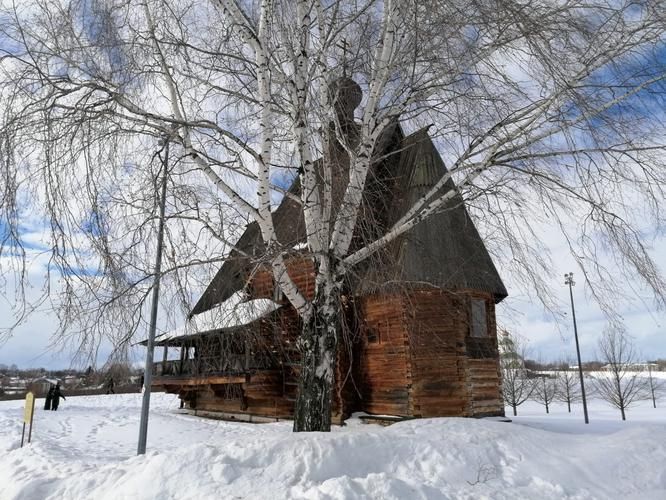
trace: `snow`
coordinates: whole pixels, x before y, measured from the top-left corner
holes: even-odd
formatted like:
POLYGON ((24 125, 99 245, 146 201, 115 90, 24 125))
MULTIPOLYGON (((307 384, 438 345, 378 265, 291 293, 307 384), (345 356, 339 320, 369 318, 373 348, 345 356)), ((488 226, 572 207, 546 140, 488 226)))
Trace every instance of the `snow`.
POLYGON ((180 412, 176 396, 157 393, 152 398, 147 455, 135 457, 141 399, 141 394, 72 397, 63 402, 57 412, 42 411, 43 400, 37 400, 32 444, 19 449, 23 401, 0 402, 0 496, 1 500, 82 499, 248 499, 273 498, 316 499, 594 499, 665 499, 666 491, 666 406, 655 409, 646 401, 628 412, 627 421, 622 423, 618 412, 597 399, 590 402, 590 425, 584 425, 579 405, 571 415, 558 403, 548 416, 541 405, 530 402, 519 407, 519 415, 512 423, 456 418, 411 420, 385 427, 363 424, 355 418, 330 433, 292 434, 290 421, 265 424, 234 423, 198 418, 180 412))

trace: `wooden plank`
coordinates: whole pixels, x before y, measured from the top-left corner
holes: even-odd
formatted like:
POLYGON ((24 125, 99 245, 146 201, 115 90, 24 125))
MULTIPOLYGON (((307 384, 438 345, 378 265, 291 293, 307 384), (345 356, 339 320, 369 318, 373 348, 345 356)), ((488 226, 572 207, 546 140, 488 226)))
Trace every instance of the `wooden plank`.
POLYGON ((215 384, 222 384, 245 383, 247 379, 245 375, 228 375, 226 376, 203 376, 195 378, 191 377, 154 377, 151 385, 158 386, 199 386, 215 384))

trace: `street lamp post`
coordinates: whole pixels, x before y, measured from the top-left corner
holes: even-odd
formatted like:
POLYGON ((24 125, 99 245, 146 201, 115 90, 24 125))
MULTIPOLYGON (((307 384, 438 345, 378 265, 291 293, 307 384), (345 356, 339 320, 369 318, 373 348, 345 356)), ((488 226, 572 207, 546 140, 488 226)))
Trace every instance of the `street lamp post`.
POLYGON ((144 388, 140 423, 139 438, 137 452, 138 455, 145 454, 146 450, 149 411, 152 377, 154 345, 155 338, 160 286, 162 253, 164 230, 165 208, 168 171, 169 139, 167 136, 162 144, 164 145, 163 174, 161 185, 161 196, 160 200, 157 245, 151 312, 144 376, 144 388))
POLYGON ((575 283, 573 279, 573 273, 571 272, 565 275, 565 284, 569 286, 574 332, 578 364, 578 369, 580 378, 582 399, 585 424, 589 424, 588 412, 587 407, 583 373, 582 366, 579 344, 574 304, 572 288, 575 283))

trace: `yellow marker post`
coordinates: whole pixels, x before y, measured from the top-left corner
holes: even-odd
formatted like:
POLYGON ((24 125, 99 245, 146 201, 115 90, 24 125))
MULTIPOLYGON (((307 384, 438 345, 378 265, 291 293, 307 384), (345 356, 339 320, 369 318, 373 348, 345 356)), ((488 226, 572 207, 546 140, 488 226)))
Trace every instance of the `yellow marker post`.
POLYGON ((25 430, 26 424, 29 424, 28 444, 31 440, 32 427, 34 412, 34 403, 35 405, 34 395, 31 391, 26 394, 24 413, 23 429, 22 434, 21 447, 23 447, 25 434, 25 430))

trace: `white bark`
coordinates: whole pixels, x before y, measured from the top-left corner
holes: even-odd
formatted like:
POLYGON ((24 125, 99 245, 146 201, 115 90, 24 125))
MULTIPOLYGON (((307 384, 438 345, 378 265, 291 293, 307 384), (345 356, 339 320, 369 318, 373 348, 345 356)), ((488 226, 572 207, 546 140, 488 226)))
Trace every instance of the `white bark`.
MULTIPOLYGON (((194 160, 202 170, 220 190, 242 209, 247 213, 256 217, 261 214, 255 208, 236 192, 214 172, 212 168, 197 154, 193 150, 188 127, 182 128, 183 145, 192 155, 194 160)), ((155 26, 147 3, 143 3, 144 11, 149 29, 157 54, 164 78, 169 94, 169 99, 173 113, 177 121, 183 123, 187 121, 183 110, 181 106, 176 86, 165 58, 155 35, 155 26)))
POLYGON ((349 182, 336 218, 333 233, 331 239, 331 252, 340 260, 347 252, 352 239, 355 227, 375 144, 382 130, 377 127, 377 107, 379 98, 386 85, 394 49, 399 11, 398 1, 388 0, 385 6, 382 24, 382 36, 376 51, 375 65, 369 87, 369 95, 364 110, 360 134, 360 143, 358 151, 351 159, 349 182))
MULTIPOLYGON (((310 47, 311 4, 306 0, 298 0, 297 5, 298 28, 297 37, 298 43, 294 69, 295 90, 294 95, 294 136, 302 171, 301 178, 302 195, 305 224, 307 228, 307 241, 310 249, 315 255, 320 256, 328 237, 323 217, 322 204, 327 205, 329 200, 320 198, 320 184, 317 179, 317 175, 309 144, 308 129, 307 106, 310 47)), ((326 197, 330 193, 324 192, 322 196, 326 197)))
POLYGON ((259 125, 260 131, 261 152, 258 158, 258 217, 256 218, 269 253, 273 256, 271 266, 276 281, 294 307, 301 313, 305 312, 310 306, 289 275, 283 255, 277 250, 279 246, 271 213, 271 197, 270 180, 273 146, 274 118, 271 84, 271 69, 269 51, 269 39, 271 32, 274 6, 272 0, 263 0, 260 7, 260 16, 258 33, 254 31, 249 20, 234 0, 219 0, 223 7, 237 24, 243 37, 253 48, 256 59, 259 102, 261 112, 259 125))

